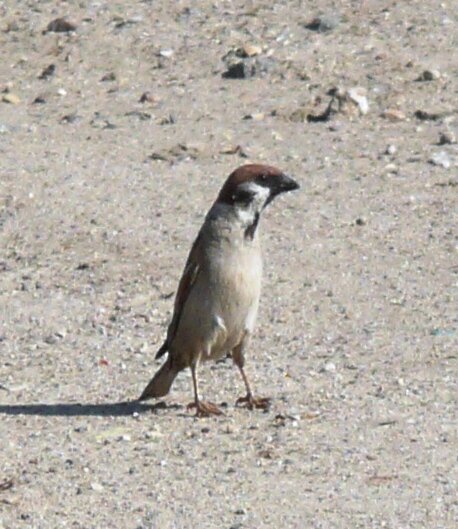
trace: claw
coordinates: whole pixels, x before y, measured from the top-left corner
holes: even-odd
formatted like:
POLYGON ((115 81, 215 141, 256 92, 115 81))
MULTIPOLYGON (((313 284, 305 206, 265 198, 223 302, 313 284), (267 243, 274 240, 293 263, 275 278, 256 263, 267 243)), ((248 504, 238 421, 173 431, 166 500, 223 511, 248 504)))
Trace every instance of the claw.
POLYGON ((198 403, 193 402, 187 405, 187 409, 196 408, 196 417, 202 418, 203 417, 208 417, 212 415, 223 415, 223 412, 214 403, 210 402, 202 401, 198 401, 198 403))
POLYGON ((256 409, 269 410, 271 403, 271 399, 266 397, 265 398, 261 397, 254 397, 249 394, 244 397, 238 398, 236 402, 236 406, 246 407, 251 410, 256 409))

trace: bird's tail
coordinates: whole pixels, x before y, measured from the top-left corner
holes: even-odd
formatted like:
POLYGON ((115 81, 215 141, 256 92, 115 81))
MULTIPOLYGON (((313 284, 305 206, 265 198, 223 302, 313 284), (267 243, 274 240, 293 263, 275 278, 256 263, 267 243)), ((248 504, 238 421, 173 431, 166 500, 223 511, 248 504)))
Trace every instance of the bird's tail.
POLYGON ((165 396, 169 392, 173 382, 179 371, 173 364, 171 360, 171 354, 166 361, 157 372, 144 390, 139 399, 140 401, 152 398, 157 398, 165 396))

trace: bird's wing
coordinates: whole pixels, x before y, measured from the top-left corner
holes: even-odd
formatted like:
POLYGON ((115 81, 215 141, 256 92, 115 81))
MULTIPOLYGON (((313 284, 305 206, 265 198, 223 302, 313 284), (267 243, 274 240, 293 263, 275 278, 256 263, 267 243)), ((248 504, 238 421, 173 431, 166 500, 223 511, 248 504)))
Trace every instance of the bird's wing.
POLYGON ((199 235, 194 242, 190 252, 181 278, 179 284, 175 299, 173 316, 170 324, 168 328, 167 337, 163 344, 156 354, 157 359, 167 352, 170 344, 174 338, 179 324, 184 306, 198 275, 201 268, 200 264, 201 256, 201 236, 199 235))

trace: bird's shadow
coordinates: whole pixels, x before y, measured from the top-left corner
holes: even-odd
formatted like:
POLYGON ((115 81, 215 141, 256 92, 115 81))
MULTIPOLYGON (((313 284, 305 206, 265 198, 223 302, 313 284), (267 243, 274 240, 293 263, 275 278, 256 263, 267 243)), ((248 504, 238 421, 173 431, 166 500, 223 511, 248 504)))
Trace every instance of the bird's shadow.
POLYGON ((7 405, 0 405, 0 414, 12 415, 51 416, 71 417, 75 416, 98 416, 102 417, 107 416, 129 416, 135 413, 139 413, 154 412, 160 409, 168 408, 177 406, 166 405, 163 401, 153 404, 146 404, 136 401, 123 401, 119 402, 94 404, 74 403, 65 403, 45 404, 41 403, 33 404, 7 405))

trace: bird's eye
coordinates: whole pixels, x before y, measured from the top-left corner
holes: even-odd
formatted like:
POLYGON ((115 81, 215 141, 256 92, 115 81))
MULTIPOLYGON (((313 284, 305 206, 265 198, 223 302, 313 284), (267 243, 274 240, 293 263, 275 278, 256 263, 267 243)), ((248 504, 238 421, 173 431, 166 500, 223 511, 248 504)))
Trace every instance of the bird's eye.
POLYGON ((262 181, 266 181, 267 179, 267 174, 263 173, 265 174, 261 174, 261 179, 262 181))

